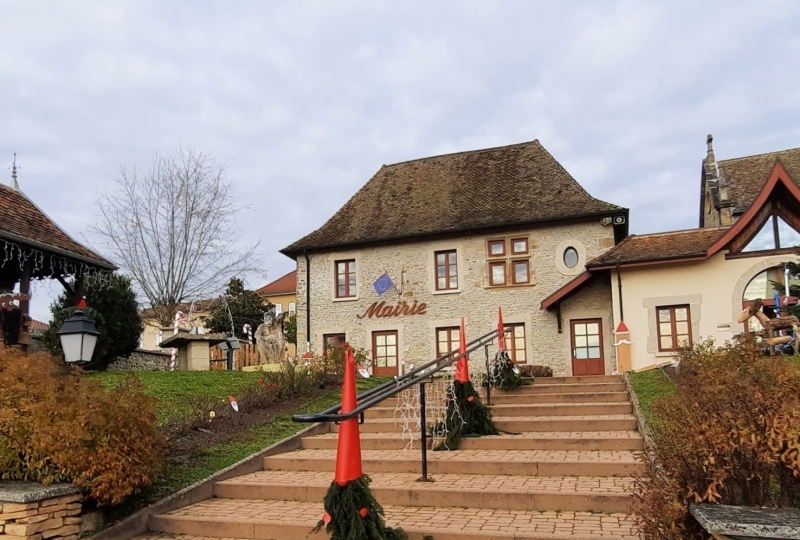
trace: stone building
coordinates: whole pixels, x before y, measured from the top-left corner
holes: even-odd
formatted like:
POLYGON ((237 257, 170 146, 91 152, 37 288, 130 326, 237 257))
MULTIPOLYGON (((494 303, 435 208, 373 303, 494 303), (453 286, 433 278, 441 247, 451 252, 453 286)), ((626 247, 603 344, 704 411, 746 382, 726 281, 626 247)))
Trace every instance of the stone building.
POLYGON ((609 283, 614 316, 619 332, 617 343, 628 342, 632 362, 623 368, 640 369, 670 361, 681 347, 710 340, 720 345, 743 333, 758 335, 765 330, 756 318, 742 318, 742 312, 759 302, 763 314, 770 318, 787 314, 785 306, 797 304, 798 300, 789 289, 800 285, 798 278, 787 271, 786 262, 797 262, 800 237, 800 148, 716 162, 710 135, 707 156, 703 163, 700 199, 700 228, 643 235, 631 235, 610 250, 586 263, 587 270, 542 302, 542 309, 554 311, 557 306, 570 301, 583 305, 596 299, 595 282, 609 283))
POLYGON ((580 302, 566 299, 553 310, 540 309, 541 302, 583 272, 586 262, 603 254, 627 236, 627 209, 591 197, 538 141, 420 159, 384 166, 324 225, 281 251, 297 261, 298 342, 317 352, 347 342, 368 352, 376 374, 396 375, 407 365, 428 361, 457 347, 459 321, 464 316, 468 341, 495 328, 498 308, 502 308, 505 324, 513 329, 507 340, 511 357, 519 363, 550 365, 558 375, 611 373, 615 368, 611 334, 613 328, 611 291, 608 279, 591 279, 582 286, 580 302))

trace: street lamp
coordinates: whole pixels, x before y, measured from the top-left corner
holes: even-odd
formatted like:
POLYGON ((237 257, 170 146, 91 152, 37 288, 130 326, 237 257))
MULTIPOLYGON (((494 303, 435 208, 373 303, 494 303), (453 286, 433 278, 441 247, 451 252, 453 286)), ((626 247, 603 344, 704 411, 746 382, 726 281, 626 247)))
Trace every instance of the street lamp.
POLYGON ((222 351, 226 353, 226 361, 227 359, 226 368, 228 370, 233 370, 233 359, 234 351, 240 349, 240 345, 239 340, 234 336, 230 336, 226 340, 219 343, 219 346, 222 351))
POLYGON ((57 333, 60 339, 66 362, 70 363, 83 362, 89 362, 92 358, 99 334, 93 321, 85 316, 83 310, 77 309, 70 318, 65 321, 57 333))

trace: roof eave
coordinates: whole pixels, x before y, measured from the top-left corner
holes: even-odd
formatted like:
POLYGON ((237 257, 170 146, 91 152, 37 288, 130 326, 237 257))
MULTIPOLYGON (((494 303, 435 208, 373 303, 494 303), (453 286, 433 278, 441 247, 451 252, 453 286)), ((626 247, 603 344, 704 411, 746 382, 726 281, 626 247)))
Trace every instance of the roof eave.
POLYGON ((0 231, 0 238, 26 244, 52 253, 73 259, 83 263, 110 271, 115 271, 120 269, 111 262, 95 260, 85 256, 63 249, 59 248, 4 231, 0 231))
POLYGON ((472 232, 521 227, 532 225, 540 225, 552 223, 561 223, 567 221, 576 221, 611 215, 624 214, 626 218, 626 225, 629 214, 629 208, 620 207, 615 209, 562 217, 553 219, 523 221, 499 225, 485 225, 410 235, 356 242, 348 242, 337 244, 330 244, 308 247, 301 247, 290 249, 291 245, 278 251, 284 255, 293 259, 298 255, 308 252, 318 252, 336 249, 367 246, 386 242, 405 241, 420 238, 427 238, 472 232))
POLYGON ((621 262, 607 263, 603 263, 596 265, 587 265, 587 271, 613 270, 619 268, 626 268, 648 266, 655 266, 665 264, 669 264, 689 262, 695 262, 704 260, 708 258, 704 252, 700 254, 684 255, 674 257, 649 259, 621 262))

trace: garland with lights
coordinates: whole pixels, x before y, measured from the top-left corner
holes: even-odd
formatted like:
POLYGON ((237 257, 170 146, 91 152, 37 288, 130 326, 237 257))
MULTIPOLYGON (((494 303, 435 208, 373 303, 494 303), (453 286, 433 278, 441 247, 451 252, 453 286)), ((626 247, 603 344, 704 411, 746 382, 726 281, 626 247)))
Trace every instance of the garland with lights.
POLYGON ((526 381, 522 378, 519 370, 504 349, 497 352, 491 365, 488 383, 495 387, 498 387, 504 390, 512 390, 526 384, 526 381))
POLYGON ((85 277, 94 277, 90 281, 101 288, 108 280, 109 272, 102 270, 79 261, 72 260, 65 257, 48 253, 32 247, 24 247, 14 242, 3 239, 2 252, 4 257, 0 267, 4 267, 10 263, 18 263, 21 272, 31 262, 31 275, 39 275, 33 279, 54 278, 60 276, 74 276, 81 275, 85 277))
POLYGON ((468 436, 495 435, 499 433, 492 420, 490 411, 482 402, 470 379, 469 372, 464 322, 462 317, 460 333, 459 359, 456 363, 456 370, 453 382, 447 393, 447 406, 445 415, 444 426, 434 426, 436 431, 446 433, 445 440, 434 449, 438 450, 453 450, 457 449, 462 439, 468 436))

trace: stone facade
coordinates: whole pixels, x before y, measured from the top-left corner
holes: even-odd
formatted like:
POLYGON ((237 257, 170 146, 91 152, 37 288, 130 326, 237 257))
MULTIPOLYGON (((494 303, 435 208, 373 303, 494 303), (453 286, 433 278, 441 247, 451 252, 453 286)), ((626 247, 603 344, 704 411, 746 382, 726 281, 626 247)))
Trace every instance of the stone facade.
POLYGON ((128 357, 122 357, 118 358, 109 364, 107 370, 112 371, 168 371, 171 354, 137 349, 128 357))
POLYGON ((556 314, 539 309, 541 301, 582 272, 585 262, 614 246, 614 232, 612 226, 600 224, 600 217, 578 223, 525 229, 509 232, 402 243, 309 255, 311 271, 311 336, 307 339, 305 297, 308 284, 306 262, 303 256, 297 257, 298 344, 308 341, 312 351, 321 351, 325 334, 344 334, 352 346, 371 351, 373 331, 394 330, 398 332, 399 358, 407 363, 427 362, 436 356, 436 328, 457 326, 464 316, 468 341, 494 329, 496 325, 498 307, 503 308, 504 323, 524 323, 527 363, 552 366, 555 375, 571 375, 570 318, 602 318, 606 373, 613 371, 612 320, 610 284, 597 283, 581 294, 581 301, 565 301, 560 334, 556 314), (529 284, 498 287, 489 285, 489 261, 529 259, 531 279, 529 284), (458 288, 454 291, 435 291, 435 251, 456 250, 458 266, 458 288), (354 298, 335 298, 334 261, 356 260, 356 294, 354 298), (529 253, 524 255, 493 258, 488 256, 487 245, 488 240, 528 238, 529 253), (367 312, 372 304, 381 301, 395 307, 399 301, 426 306, 423 314, 357 318, 367 312), (372 284, 387 272, 399 290, 390 290, 379 297, 372 284), (563 264, 564 250, 573 246, 579 255, 578 265, 570 270, 563 264))
MULTIPOLYGON (((43 539, 62 540, 76 540, 80 537, 82 520, 81 515, 81 493, 71 493, 66 495, 33 497, 34 500, 16 501, 7 501, 0 499, 0 540, 39 540, 43 539)), ((46 492, 48 488, 44 488, 39 491, 46 492)))

